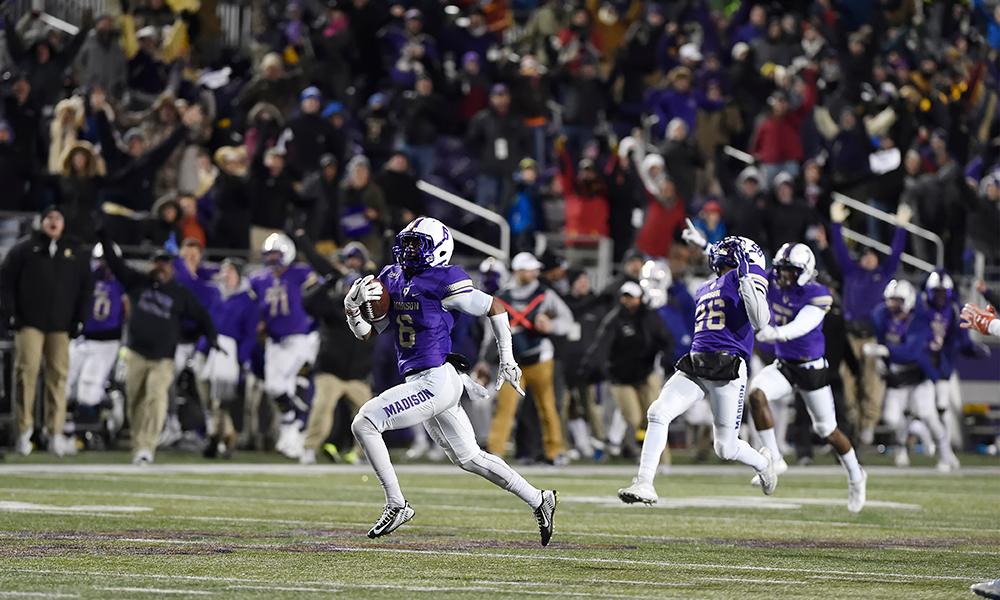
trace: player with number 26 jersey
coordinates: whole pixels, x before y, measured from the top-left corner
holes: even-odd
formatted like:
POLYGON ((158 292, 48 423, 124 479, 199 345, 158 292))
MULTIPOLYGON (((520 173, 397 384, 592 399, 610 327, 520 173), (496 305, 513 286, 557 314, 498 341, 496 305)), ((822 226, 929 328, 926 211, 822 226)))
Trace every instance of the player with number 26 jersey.
POLYGON ((696 293, 695 328, 690 352, 678 361, 677 368, 647 412, 648 425, 641 455, 639 471, 631 485, 619 490, 619 498, 626 503, 655 503, 658 499, 653 483, 660 456, 665 447, 670 422, 707 396, 713 416, 714 449, 721 459, 738 461, 753 468, 761 481, 764 494, 771 494, 776 487, 775 460, 769 448, 763 448, 759 453, 738 436, 742 419, 747 379, 747 364, 752 353, 755 333, 768 325, 770 314, 767 304, 767 280, 764 269, 764 256, 758 245, 748 238, 730 236, 710 246, 689 220, 683 238, 707 252, 710 264, 717 277, 703 285, 696 293))

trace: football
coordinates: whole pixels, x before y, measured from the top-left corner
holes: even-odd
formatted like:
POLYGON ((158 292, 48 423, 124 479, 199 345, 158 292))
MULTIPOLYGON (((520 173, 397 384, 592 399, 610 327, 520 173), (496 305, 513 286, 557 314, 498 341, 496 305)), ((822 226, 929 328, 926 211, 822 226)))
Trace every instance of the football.
POLYGON ((369 301, 362 303, 360 310, 363 318, 370 323, 383 319, 389 311, 390 303, 390 299, 388 291, 381 284, 377 279, 372 282, 377 283, 381 289, 381 295, 377 301, 369 301))

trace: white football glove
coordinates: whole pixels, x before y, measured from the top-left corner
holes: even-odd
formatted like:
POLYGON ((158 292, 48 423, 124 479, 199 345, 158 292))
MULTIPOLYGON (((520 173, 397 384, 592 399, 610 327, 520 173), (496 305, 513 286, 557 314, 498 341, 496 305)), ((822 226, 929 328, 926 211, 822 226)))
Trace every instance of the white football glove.
POLYGON ((764 343, 779 341, 784 341, 781 337, 776 327, 771 325, 767 325, 755 334, 757 341, 764 343))
POLYGON ((355 281, 349 290, 344 300, 345 311, 350 314, 355 314, 360 310, 360 306, 365 302, 377 300, 381 297, 382 286, 380 282, 376 280, 374 275, 368 275, 355 281))
POLYGON ((866 357, 885 357, 889 356, 889 350, 886 346, 872 342, 868 342, 863 345, 862 352, 866 357))
POLYGON ((498 371, 498 377, 496 385, 496 390, 500 390, 505 380, 524 398, 525 394, 519 383, 522 374, 520 369, 516 362, 501 362, 498 371))
POLYGON ((682 239, 689 244, 697 247, 703 250, 707 247, 707 241, 703 234, 695 227, 688 217, 686 220, 686 227, 682 233, 682 239))
POLYGON ((842 202, 834 202, 830 208, 830 218, 833 223, 842 223, 847 219, 850 214, 850 210, 842 202))

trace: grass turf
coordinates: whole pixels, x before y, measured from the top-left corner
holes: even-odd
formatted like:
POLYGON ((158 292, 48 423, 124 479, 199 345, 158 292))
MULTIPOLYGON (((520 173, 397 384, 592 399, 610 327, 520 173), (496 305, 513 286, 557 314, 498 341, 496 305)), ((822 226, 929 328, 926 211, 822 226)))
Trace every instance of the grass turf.
MULTIPOLYGON (((859 516, 846 513, 846 481, 839 467, 794 468, 782 478, 775 496, 766 498, 748 485, 750 470, 732 466, 681 466, 656 481, 662 504, 656 507, 623 506, 613 496, 629 480, 634 466, 523 469, 533 484, 560 490, 555 536, 549 548, 541 549, 531 512, 513 496, 451 466, 401 466, 400 481, 416 512, 414 520, 387 538, 368 540, 364 533, 381 511, 382 493, 367 467, 299 467, 288 464, 230 463, 201 463, 177 454, 160 456, 157 466, 145 469, 80 460, 56 465, 35 457, 0 465, 0 597, 208 597, 481 598, 485 597, 668 598, 792 598, 812 596, 839 598, 969 598, 970 583, 1000 576, 1000 469, 995 460, 946 476, 922 467, 905 470, 870 466, 869 504, 859 516)), ((125 455, 107 454, 98 459, 123 459, 125 455)))

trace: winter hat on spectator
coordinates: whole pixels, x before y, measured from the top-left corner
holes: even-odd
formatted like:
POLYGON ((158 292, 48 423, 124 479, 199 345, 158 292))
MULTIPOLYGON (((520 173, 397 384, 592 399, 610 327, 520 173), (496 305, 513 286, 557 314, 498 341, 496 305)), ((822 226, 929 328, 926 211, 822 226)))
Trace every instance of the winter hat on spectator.
POLYGON ((723 212, 721 205, 718 201, 713 199, 706 202, 702 208, 700 212, 709 213, 714 212, 721 216, 723 212))
POLYGON ((741 60, 748 54, 750 50, 750 46, 745 42, 740 41, 736 43, 732 48, 731 55, 734 60, 741 60))
POLYGON ((221 262, 220 266, 229 266, 234 269, 238 276, 242 276, 243 271, 245 267, 245 262, 239 258, 233 257, 228 257, 221 262))
POLYGON ((283 66, 283 63, 280 55, 275 52, 271 52, 264 55, 260 62, 260 70, 263 71, 267 70, 268 68, 277 67, 279 68, 283 66))
POLYGON ((462 59, 463 64, 471 62, 475 62, 477 64, 481 64, 481 59, 478 53, 473 51, 468 51, 463 54, 462 59))
POLYGON ((315 86, 310 86, 302 90, 300 94, 300 101, 304 101, 307 99, 313 98, 319 100, 323 97, 319 89, 315 86))
POLYGON ((247 118, 250 123, 255 123, 263 119, 271 120, 279 125, 283 125, 283 117, 280 110, 272 104, 264 102, 259 102, 252 107, 248 114, 247 118))
POLYGON ((514 256, 511 263, 511 269, 514 271, 534 271, 541 270, 543 265, 534 255, 529 252, 521 252, 514 256))
POLYGON ((157 38, 157 31, 156 27, 152 26, 147 26, 140 29, 136 32, 136 38, 140 40, 147 38, 157 38))
POLYGON ((387 95, 381 92, 376 92, 369 97, 367 104, 368 108, 372 109, 383 106, 387 104, 387 95))
POLYGON ((737 179, 737 184, 741 185, 747 180, 751 179, 755 181, 759 184, 762 182, 762 176, 760 171, 757 167, 750 165, 741 171, 737 179))
POLYGON ((404 14, 404 20, 418 20, 422 21, 423 18, 420 10, 416 8, 411 8, 406 10, 404 14))
POLYGON ((490 90, 490 96, 504 95, 509 94, 509 89, 505 84, 501 83, 497 83, 492 86, 490 90))
POLYGON ((333 154, 329 153, 324 153, 319 160, 319 164, 322 169, 330 165, 337 166, 338 162, 336 158, 333 154))
POLYGON ((643 294, 641 286, 637 283, 633 281, 627 281, 620 287, 620 295, 626 295, 635 298, 642 298, 643 294))
POLYGON ((689 42, 681 46, 679 50, 679 58, 682 60, 686 60, 694 62, 700 62, 703 58, 701 51, 697 45, 689 42))
POLYGON ((327 104, 324 108, 322 113, 322 117, 328 119, 333 116, 344 112, 344 107, 342 103, 334 101, 327 104))
POLYGON ((343 261, 353 257, 360 258, 363 263, 367 263, 371 257, 366 246, 362 243, 358 241, 352 241, 347 244, 340 250, 339 255, 340 259, 343 261))
POLYGON ((776 188, 784 184, 788 184, 794 187, 795 181, 795 177, 788 172, 782 171, 775 176, 773 180, 773 187, 776 188))
POLYGON ((587 274, 585 270, 580 268, 572 268, 567 270, 566 279, 567 285, 571 288, 579 278, 587 274))
POLYGON ((51 213, 56 212, 61 215, 66 216, 65 215, 61 208, 54 204, 50 204, 43 208, 39 214, 42 221, 51 213))
POLYGON ((370 168, 370 162, 368 158, 361 154, 359 154, 352 157, 348 162, 346 166, 346 170, 348 174, 353 173, 357 168, 362 167, 370 168))
POLYGON ((145 135, 142 130, 138 127, 133 127, 126 131, 123 137, 123 141, 127 146, 133 139, 145 140, 145 135))
POLYGON ((535 160, 531 158, 523 158, 518 165, 518 170, 537 170, 537 164, 535 160))
POLYGON ((542 266, 542 271, 548 271, 559 268, 565 268, 569 265, 564 257, 556 252, 547 249, 543 254, 540 262, 542 266))

